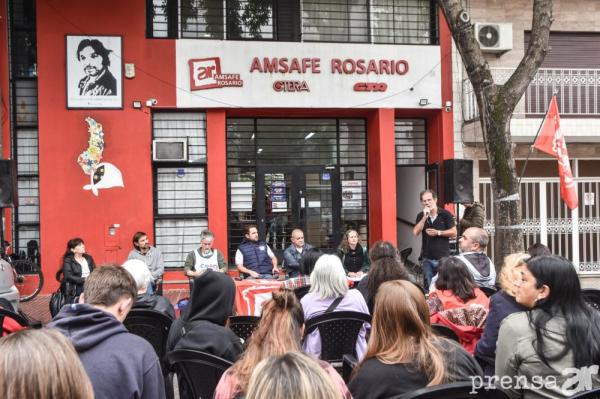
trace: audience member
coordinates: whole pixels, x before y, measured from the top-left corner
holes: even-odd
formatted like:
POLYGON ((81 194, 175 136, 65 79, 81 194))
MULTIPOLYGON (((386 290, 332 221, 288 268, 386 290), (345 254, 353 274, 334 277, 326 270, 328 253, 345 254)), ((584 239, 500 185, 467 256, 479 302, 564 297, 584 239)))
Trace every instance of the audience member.
POLYGON ((285 250, 283 254, 283 263, 286 271, 290 278, 297 277, 301 274, 299 262, 306 250, 312 248, 311 244, 305 243, 304 234, 302 230, 296 227, 291 234, 291 244, 285 250))
MULTIPOLYGON (((252 372, 261 361, 271 356, 279 356, 291 352, 300 352, 300 344, 304 327, 304 315, 299 302, 292 291, 284 289, 273 293, 272 299, 267 301, 263 304, 261 320, 249 341, 249 345, 238 361, 224 373, 215 391, 214 399, 230 399, 243 396, 248 390, 248 385, 252 372)), ((317 361, 345 399, 350 399, 351 395, 342 379, 332 366, 325 362, 317 361)), ((295 397, 293 392, 288 392, 288 397, 295 397)))
POLYGON ((489 241, 489 237, 487 233, 484 229, 477 227, 470 227, 465 230, 459 238, 459 248, 461 253, 457 256, 465 265, 473 277, 477 285, 491 288, 495 288, 496 278, 496 272, 495 267, 491 259, 487 256, 485 251, 489 241))
POLYGON ((163 256, 160 250, 150 245, 148 237, 146 233, 139 231, 134 234, 132 238, 133 247, 128 256, 128 260, 135 259, 139 259, 146 263, 152 275, 152 281, 148 288, 148 292, 152 294, 158 280, 161 279, 164 273, 164 263, 163 256))
POLYGON ((92 257, 85 252, 85 248, 84 241, 80 238, 73 238, 68 241, 66 250, 63 256, 63 263, 62 270, 64 278, 64 282, 69 283, 74 287, 74 293, 67 293, 69 302, 83 292, 84 282, 96 266, 92 257))
POLYGON ((136 296, 135 281, 125 269, 117 266, 104 266, 94 270, 85 281, 84 292, 80 298, 80 303, 63 307, 48 326, 57 330, 69 338, 75 348, 92 383, 95 399, 133 398, 148 399, 165 397, 164 382, 159 361, 153 347, 144 339, 128 332, 122 323, 131 308, 136 296))
POLYGON ((269 246, 263 241, 259 240, 258 230, 255 225, 247 225, 245 228, 245 236, 235 255, 235 263, 240 273, 246 274, 251 278, 258 278, 271 279, 278 276, 279 272, 277 264, 277 259, 269 246))
POLYGON ((533 243, 527 250, 528 254, 532 257, 539 256, 548 255, 552 255, 551 251, 549 249, 546 245, 539 243, 533 243))
POLYGON ((469 271, 459 259, 455 257, 446 257, 441 259, 438 273, 438 277, 434 285, 434 289, 429 295, 427 302, 431 313, 457 308, 465 307, 474 304, 480 305, 486 309, 489 309, 489 299, 477 286, 472 276, 469 271))
POLYGON ((475 354, 483 368, 486 375, 493 375, 496 352, 496 346, 500 324, 507 316, 513 313, 523 311, 528 309, 516 302, 515 296, 520 282, 520 267, 529 259, 529 255, 525 253, 516 253, 507 256, 504 260, 499 279, 501 290, 490 297, 490 307, 483 334, 476 347, 475 354))
POLYGON ((369 270, 369 254, 366 245, 364 248, 360 243, 360 237, 357 231, 352 229, 347 230, 337 251, 337 255, 342 261, 344 268, 349 277, 360 277, 369 270))
POLYGON ((409 275, 401 260, 397 250, 389 241, 377 241, 374 245, 369 254, 371 262, 369 273, 359 283, 357 288, 364 297, 370 311, 372 314, 374 307, 374 300, 377 290, 381 284, 387 281, 399 279, 404 280, 409 280, 409 275))
POLYGON ((373 327, 365 357, 355 370, 354 377, 348 385, 355 399, 372 399, 396 397, 405 393, 429 386, 458 381, 467 381, 473 376, 481 376, 482 372, 476 361, 462 348, 457 344, 444 338, 438 337, 433 333, 430 325, 428 308, 423 294, 417 286, 408 281, 395 280, 383 283, 377 292, 373 320, 373 327))
MULTIPOLYGON (((337 256, 325 254, 319 258, 311 275, 311 287, 309 293, 302 298, 301 302, 306 320, 324 313, 339 311, 354 311, 369 314, 368 307, 362 294, 356 290, 349 290, 347 278, 341 262, 337 256)), ((303 345, 303 351, 319 358, 321 353, 321 341, 318 328, 305 338, 303 345)), ((362 359, 366 348, 366 339, 367 325, 362 326, 356 344, 356 352, 358 359, 362 359)))
POLYGON ((147 289, 149 285, 153 280, 152 276, 146 264, 142 261, 138 259, 131 259, 123 263, 122 267, 131 274, 136 284, 137 292, 137 297, 133 305, 132 309, 150 309, 161 313, 174 320, 176 316, 174 308, 168 299, 161 296, 148 294, 147 289))
POLYGON ((94 395, 91 383, 73 347, 67 339, 58 332, 46 329, 38 330, 27 329, 17 332, 0 340, 0 397, 4 399, 43 399, 54 398, 77 399, 93 399, 94 395))
POLYGON ((167 348, 170 351, 177 349, 191 349, 206 352, 234 362, 238 359, 243 350, 241 340, 229 329, 225 327, 229 317, 233 314, 233 310, 235 298, 235 285, 233 281, 228 275, 210 270, 208 270, 195 279, 191 296, 190 302, 183 312, 182 317, 174 322, 169 333, 167 348))
POLYGON ((200 246, 201 247, 187 254, 184 266, 184 274, 187 276, 192 278, 200 276, 203 272, 209 269, 216 271, 227 272, 227 264, 224 255, 217 249, 213 249, 214 235, 210 230, 203 230, 200 235, 200 246))
POLYGON ((497 343, 495 373, 499 378, 512 378, 511 388, 506 392, 512 397, 534 398, 545 397, 559 398, 571 396, 580 390, 600 387, 600 377, 597 372, 597 368, 600 363, 600 314, 584 302, 582 295, 580 282, 575 268, 571 262, 559 256, 538 256, 530 258, 521 269, 521 281, 516 293, 516 301, 531 310, 510 314, 501 324, 497 343), (519 389, 516 383, 515 378, 519 378, 521 388, 524 386, 523 379, 527 381, 528 389, 519 389), (594 366, 594 372, 585 372, 583 368, 594 366), (538 378, 543 378, 546 383, 534 383, 538 378))
POLYGON ((261 361, 253 372, 248 387, 247 399, 287 399, 291 397, 298 399, 341 399, 342 395, 336 388, 327 374, 317 362, 306 355, 296 352, 290 352, 283 355, 271 357, 261 361))
POLYGON ((317 248, 312 247, 312 248, 305 250, 299 262, 300 272, 300 276, 292 278, 283 281, 282 286, 284 288, 292 289, 304 286, 310 285, 310 276, 318 259, 323 253, 317 248))

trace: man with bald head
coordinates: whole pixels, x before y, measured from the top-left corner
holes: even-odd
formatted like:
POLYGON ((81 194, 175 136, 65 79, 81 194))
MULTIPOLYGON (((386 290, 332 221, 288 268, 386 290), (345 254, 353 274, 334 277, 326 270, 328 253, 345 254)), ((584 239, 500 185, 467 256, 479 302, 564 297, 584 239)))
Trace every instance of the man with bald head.
POLYGON ((299 262, 304 252, 313 247, 309 244, 305 243, 304 234, 302 230, 296 227, 291 234, 291 245, 284 251, 283 255, 284 261, 283 265, 290 278, 297 277, 300 275, 299 266, 299 262))
POLYGON ((459 238, 459 248, 461 252, 457 257, 464 263, 474 278, 476 283, 480 286, 494 288, 496 279, 496 273, 494 264, 486 254, 486 248, 489 242, 489 237, 487 233, 484 229, 477 227, 470 227, 465 230, 459 238))

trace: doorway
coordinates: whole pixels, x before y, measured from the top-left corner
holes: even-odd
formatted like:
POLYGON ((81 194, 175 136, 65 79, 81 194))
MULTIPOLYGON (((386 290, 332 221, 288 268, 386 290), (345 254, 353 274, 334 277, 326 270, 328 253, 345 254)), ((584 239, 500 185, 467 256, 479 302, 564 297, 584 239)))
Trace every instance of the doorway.
POLYGON ((341 199, 341 193, 339 173, 334 167, 314 166, 269 166, 257 166, 256 179, 256 198, 261 200, 257 200, 257 223, 260 237, 265 240, 280 259, 283 250, 289 246, 291 233, 294 228, 299 228, 303 230, 306 242, 326 252, 334 251, 339 242, 341 199))

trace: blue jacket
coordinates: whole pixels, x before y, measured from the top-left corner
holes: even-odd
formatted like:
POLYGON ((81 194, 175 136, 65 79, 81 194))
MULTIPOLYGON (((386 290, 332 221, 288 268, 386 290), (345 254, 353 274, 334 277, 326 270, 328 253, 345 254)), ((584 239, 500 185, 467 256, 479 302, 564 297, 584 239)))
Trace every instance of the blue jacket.
POLYGON ((249 240, 244 239, 240 245, 239 249, 243 256, 243 263, 245 267, 260 274, 271 274, 273 269, 273 264, 268 254, 268 245, 263 241, 254 242, 249 240))
POLYGON ((312 245, 308 244, 305 244, 302 249, 302 252, 298 252, 293 244, 292 244, 286 248, 283 254, 284 262, 284 267, 288 270, 299 271, 299 262, 301 258, 305 251, 312 248, 312 245))

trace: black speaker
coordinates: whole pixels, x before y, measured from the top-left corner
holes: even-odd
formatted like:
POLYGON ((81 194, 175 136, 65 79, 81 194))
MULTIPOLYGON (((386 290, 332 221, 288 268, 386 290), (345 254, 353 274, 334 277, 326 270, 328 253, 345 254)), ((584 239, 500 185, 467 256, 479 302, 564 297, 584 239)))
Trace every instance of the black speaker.
POLYGON ((17 206, 17 189, 16 184, 17 180, 16 173, 16 164, 14 160, 0 160, 0 208, 14 207, 17 206))
POLYGON ((444 190, 444 203, 471 203, 474 201, 473 190, 473 160, 455 159, 451 160, 444 160, 443 165, 443 171, 444 180, 443 184, 444 190))

